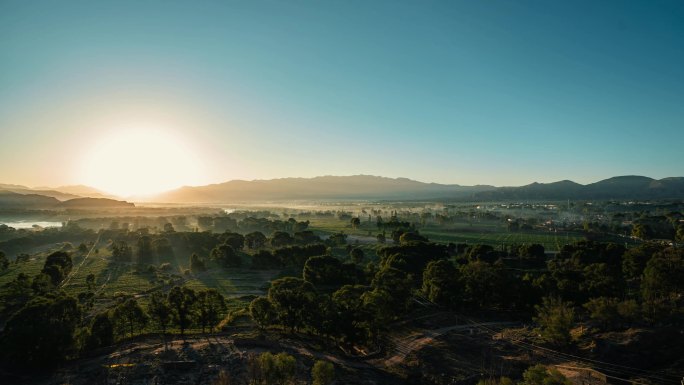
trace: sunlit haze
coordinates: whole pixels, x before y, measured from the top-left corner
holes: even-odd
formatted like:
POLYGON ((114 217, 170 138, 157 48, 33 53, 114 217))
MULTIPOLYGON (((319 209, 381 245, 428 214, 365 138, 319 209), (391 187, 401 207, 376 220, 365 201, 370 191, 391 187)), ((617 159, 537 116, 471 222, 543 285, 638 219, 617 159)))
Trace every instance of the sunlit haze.
POLYGON ((143 127, 117 129, 103 135, 83 152, 79 180, 88 185, 124 197, 136 195, 141 196, 149 195, 178 187, 182 184, 200 185, 207 182, 204 172, 204 168, 197 152, 179 137, 162 129, 143 127))
POLYGON ((617 175, 643 175, 659 178, 683 174, 684 112, 684 4, 680 1, 635 2, 607 1, 540 2, 536 1, 349 2, 279 1, 250 2, 110 1, 4 1, 0 3, 0 150, 0 182, 33 186, 87 184, 122 195, 148 193, 176 186, 244 179, 367 174, 443 183, 513 185, 570 179, 584 184, 617 175), (131 130, 119 136, 120 126, 131 130))

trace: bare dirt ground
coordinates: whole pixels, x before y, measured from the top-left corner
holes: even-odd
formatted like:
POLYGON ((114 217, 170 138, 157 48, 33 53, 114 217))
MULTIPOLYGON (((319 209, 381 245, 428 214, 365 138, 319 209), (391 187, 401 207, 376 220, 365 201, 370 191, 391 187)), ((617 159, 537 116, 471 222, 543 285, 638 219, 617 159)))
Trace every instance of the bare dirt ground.
POLYGON ((324 352, 310 347, 308 343, 297 339, 269 336, 265 338, 254 337, 244 338, 235 335, 219 334, 215 335, 179 336, 171 336, 165 341, 159 336, 146 336, 96 352, 92 356, 75 361, 48 377, 25 376, 16 378, 16 384, 55 385, 59 384, 82 385, 111 385, 212 384, 222 372, 229 375, 234 384, 248 384, 251 377, 250 361, 254 355, 267 351, 275 353, 285 352, 294 356, 297 360, 298 384, 310 383, 310 368, 316 360, 327 360, 335 364, 337 378, 340 384, 382 384, 391 383, 399 385, 404 383, 401 379, 362 360, 335 353, 333 348, 324 352))

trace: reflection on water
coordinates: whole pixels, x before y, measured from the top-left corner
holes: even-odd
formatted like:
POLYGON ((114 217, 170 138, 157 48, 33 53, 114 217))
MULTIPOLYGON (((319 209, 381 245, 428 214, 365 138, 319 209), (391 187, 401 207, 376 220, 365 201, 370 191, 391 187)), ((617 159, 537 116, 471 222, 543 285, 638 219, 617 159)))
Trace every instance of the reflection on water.
POLYGON ((42 228, 51 227, 62 227, 62 222, 46 221, 24 221, 6 222, 0 221, 0 223, 16 229, 29 229, 37 226, 42 228))

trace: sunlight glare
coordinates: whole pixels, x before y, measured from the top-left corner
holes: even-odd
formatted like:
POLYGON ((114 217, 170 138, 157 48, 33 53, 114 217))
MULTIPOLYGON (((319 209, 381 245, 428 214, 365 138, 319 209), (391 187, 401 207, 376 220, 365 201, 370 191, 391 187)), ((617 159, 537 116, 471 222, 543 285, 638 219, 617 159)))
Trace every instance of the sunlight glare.
POLYGON ((195 185, 205 183, 202 163, 188 143, 173 133, 156 129, 140 128, 114 131, 100 138, 86 151, 82 162, 81 178, 83 183, 102 190, 123 197, 140 196, 148 196, 185 185, 195 185))

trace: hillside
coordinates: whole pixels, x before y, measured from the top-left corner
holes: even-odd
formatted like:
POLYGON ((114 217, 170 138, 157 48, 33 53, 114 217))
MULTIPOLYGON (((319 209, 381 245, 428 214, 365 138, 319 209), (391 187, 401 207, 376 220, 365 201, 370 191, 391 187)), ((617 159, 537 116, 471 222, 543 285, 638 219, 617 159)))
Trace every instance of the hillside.
POLYGON ((110 199, 104 198, 78 198, 62 202, 59 207, 66 208, 131 208, 135 206, 134 204, 129 202, 110 199))
POLYGON ((32 193, 28 194, 23 194, 6 190, 0 190, 0 208, 5 209, 72 209, 76 208, 83 209, 116 208, 133 208, 134 204, 128 202, 103 198, 76 198, 67 200, 62 202, 55 197, 32 193))
POLYGON ((570 181, 563 181, 545 184, 537 183, 519 187, 503 187, 493 190, 474 194, 477 200, 564 200, 568 199, 597 200, 624 199, 641 199, 645 200, 656 199, 684 199, 684 177, 678 177, 666 178, 658 180, 642 176, 619 176, 589 184, 583 185, 570 181))
POLYGON ((300 200, 306 199, 315 200, 348 200, 381 199, 397 200, 440 199, 456 197, 471 198, 475 193, 495 189, 491 186, 466 186, 425 183, 403 178, 392 178, 364 175, 354 176, 325 176, 310 178, 290 178, 248 181, 236 180, 213 185, 194 187, 183 187, 154 197, 153 201, 173 203, 223 203, 237 201, 255 201, 300 200))
POLYGON ((36 194, 20 194, 15 192, 4 190, 0 190, 0 208, 19 208, 40 209, 51 208, 60 204, 59 200, 55 198, 36 194))
POLYGON ((680 177, 657 180, 641 176, 620 176, 585 185, 567 180, 550 183, 534 183, 521 187, 466 186, 419 182, 405 178, 391 178, 363 175, 354 176, 324 176, 312 178, 289 178, 251 181, 237 180, 212 185, 193 187, 184 187, 155 196, 151 200, 158 202, 173 203, 222 203, 256 201, 309 200, 362 200, 366 199, 393 200, 417 200, 442 199, 464 201, 530 200, 570 200, 643 199, 677 199, 684 198, 684 178, 680 177))
POLYGON ((79 198, 82 196, 66 192, 59 191, 47 188, 43 189, 33 189, 28 187, 15 185, 0 185, 1 190, 15 193, 23 195, 38 195, 50 197, 55 198, 60 201, 65 201, 71 199, 79 198))

